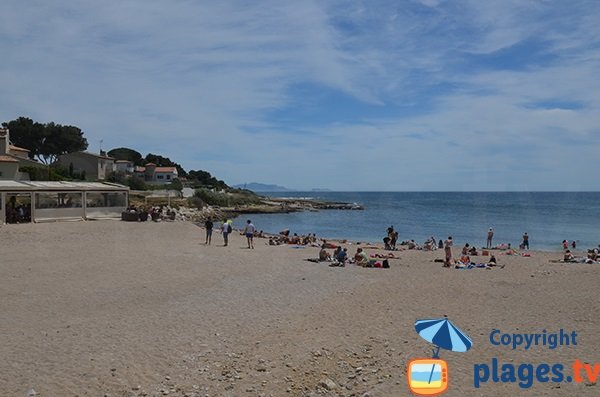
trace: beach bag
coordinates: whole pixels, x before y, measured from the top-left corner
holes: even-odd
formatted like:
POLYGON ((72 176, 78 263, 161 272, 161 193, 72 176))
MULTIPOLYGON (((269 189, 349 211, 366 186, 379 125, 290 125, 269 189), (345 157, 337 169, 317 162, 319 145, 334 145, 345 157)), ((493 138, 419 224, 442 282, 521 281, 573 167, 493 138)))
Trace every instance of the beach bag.
POLYGON ((228 224, 226 229, 227 231, 227 233, 231 233, 232 232, 232 228, 231 224, 228 224))
POLYGON ((384 260, 383 261, 383 268, 390 268, 389 263, 390 262, 386 259, 384 260))

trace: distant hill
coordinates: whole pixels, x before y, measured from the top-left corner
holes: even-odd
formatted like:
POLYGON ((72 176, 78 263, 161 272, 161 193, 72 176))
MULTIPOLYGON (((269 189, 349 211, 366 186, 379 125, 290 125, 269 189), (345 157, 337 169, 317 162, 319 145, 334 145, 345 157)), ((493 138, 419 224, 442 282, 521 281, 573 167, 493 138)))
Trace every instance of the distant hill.
POLYGON ((252 183, 240 184, 233 186, 235 188, 245 189, 250 190, 254 192, 273 192, 288 191, 292 191, 284 186, 265 184, 253 182, 252 183))

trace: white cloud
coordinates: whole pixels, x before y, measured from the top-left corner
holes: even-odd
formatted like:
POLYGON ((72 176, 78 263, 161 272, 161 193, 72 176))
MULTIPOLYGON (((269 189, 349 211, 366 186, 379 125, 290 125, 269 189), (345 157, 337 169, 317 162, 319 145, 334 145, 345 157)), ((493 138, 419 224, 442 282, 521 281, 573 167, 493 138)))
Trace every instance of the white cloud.
POLYGON ((560 179, 576 176, 582 187, 592 174, 581 158, 593 155, 593 144, 598 142, 599 97, 598 6, 594 2, 570 5, 536 1, 485 2, 477 1, 452 2, 432 0, 412 1, 304 2, 168 2, 131 0, 106 2, 6 2, 0 15, 0 45, 2 49, 0 105, 3 121, 27 114, 37 120, 74 124, 83 128, 93 148, 101 138, 104 147, 131 146, 141 151, 165 154, 191 169, 204 168, 229 182, 257 181, 308 188, 316 186, 346 189, 429 189, 560 188, 560 179), (477 64, 478 59, 529 41, 545 43, 540 52, 550 60, 532 58, 535 64, 498 70, 493 64, 477 64), (290 115, 308 99, 340 116, 340 120, 292 117, 289 125, 270 119, 271 112, 285 108, 290 115), (358 102, 345 114, 336 103, 320 102, 319 86, 358 102), (366 109, 380 106, 416 109, 415 114, 372 116, 366 109), (536 106, 536 103, 578 103, 574 108, 536 106), (300 97, 293 89, 304 84, 312 86, 300 97))

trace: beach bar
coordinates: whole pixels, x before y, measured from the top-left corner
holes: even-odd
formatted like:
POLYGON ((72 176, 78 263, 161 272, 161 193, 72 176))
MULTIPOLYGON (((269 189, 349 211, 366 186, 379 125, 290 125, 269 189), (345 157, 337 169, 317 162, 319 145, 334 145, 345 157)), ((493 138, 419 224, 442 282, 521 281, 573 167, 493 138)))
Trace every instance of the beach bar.
POLYGON ((0 223, 19 223, 70 220, 101 219, 120 218, 122 212, 126 210, 128 203, 129 188, 125 186, 111 183, 90 182, 38 181, 24 181, 0 180, 0 223))

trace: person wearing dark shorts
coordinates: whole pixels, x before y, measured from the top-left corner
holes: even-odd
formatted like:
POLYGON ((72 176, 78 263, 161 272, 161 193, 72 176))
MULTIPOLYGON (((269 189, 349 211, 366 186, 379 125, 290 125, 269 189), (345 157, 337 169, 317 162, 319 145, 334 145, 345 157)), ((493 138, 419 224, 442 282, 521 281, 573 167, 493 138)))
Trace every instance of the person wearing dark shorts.
POLYGON ((205 221, 206 237, 206 239, 205 244, 211 245, 211 240, 213 228, 214 225, 211 219, 209 219, 205 221))
POLYGON ((223 222, 221 229, 222 229, 222 233, 224 241, 224 246, 228 246, 228 236, 229 234, 232 230, 231 226, 226 219, 223 222))
POLYGON ((523 236, 523 238, 522 245, 523 249, 529 249, 529 237, 527 232, 525 232, 523 236))
POLYGON ((254 232, 255 234, 256 229, 254 225, 252 224, 251 220, 247 220, 247 223, 244 230, 244 233, 247 238, 248 246, 249 249, 254 249, 253 242, 254 232))

